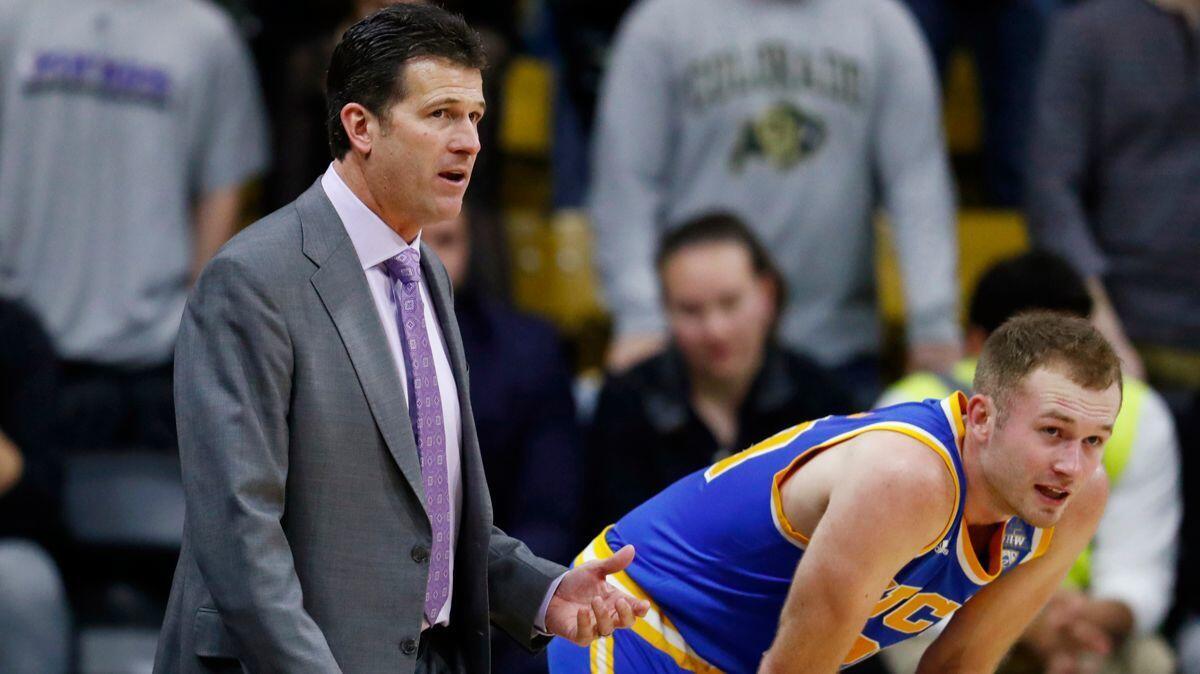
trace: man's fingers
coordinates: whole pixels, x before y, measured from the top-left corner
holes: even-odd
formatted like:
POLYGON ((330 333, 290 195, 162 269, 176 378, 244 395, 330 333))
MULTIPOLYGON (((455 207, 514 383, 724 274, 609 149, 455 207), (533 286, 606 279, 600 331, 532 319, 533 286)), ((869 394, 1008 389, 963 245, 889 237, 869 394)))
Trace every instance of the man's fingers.
POLYGON ((1045 670, 1045 674, 1079 674, 1075 664, 1075 656, 1066 654, 1056 654, 1046 665, 1045 670))
POLYGON ((595 638, 594 627, 594 623, 592 619, 592 611, 585 607, 580 607, 577 612, 577 621, 575 637, 572 641, 578 645, 587 646, 595 638))
POLYGON ((604 600, 598 597, 594 597, 591 602, 592 612, 595 616, 597 633, 601 636, 610 636, 615 628, 611 611, 604 600))
POLYGON ((597 569, 606 576, 623 570, 633 561, 635 554, 633 545, 625 545, 611 557, 599 561, 597 569))
POLYGON ((1089 622, 1081 620, 1071 626, 1071 635, 1081 647, 1095 654, 1102 656, 1108 655, 1112 649, 1111 639, 1105 631, 1089 622))
POLYGON ((648 613, 650 606, 650 602, 646 600, 636 600, 633 605, 633 611, 637 617, 643 617, 648 613))
POLYGON ((619 597, 615 603, 618 617, 616 627, 621 628, 627 628, 633 625, 636 618, 633 608, 629 600, 624 597, 619 597))

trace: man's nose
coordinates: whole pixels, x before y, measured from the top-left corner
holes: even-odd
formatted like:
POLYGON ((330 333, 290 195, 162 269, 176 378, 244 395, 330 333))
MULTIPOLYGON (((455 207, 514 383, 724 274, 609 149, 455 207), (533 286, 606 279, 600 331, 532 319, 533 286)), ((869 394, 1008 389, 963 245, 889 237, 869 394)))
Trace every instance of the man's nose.
POLYGON ((464 120, 456 126, 455 132, 452 136, 449 149, 453 152, 467 154, 471 156, 475 155, 480 151, 481 147, 478 130, 475 124, 468 120, 464 120))
POLYGON ((1078 475, 1082 469, 1083 465, 1083 450, 1079 442, 1066 443, 1066 445, 1057 457, 1053 467, 1056 473, 1067 476, 1073 477, 1078 475))
POLYGON ((723 340, 728 334, 730 327, 730 321, 729 317, 719 311, 710 311, 704 316, 703 323, 704 334, 710 339, 715 340, 723 340))

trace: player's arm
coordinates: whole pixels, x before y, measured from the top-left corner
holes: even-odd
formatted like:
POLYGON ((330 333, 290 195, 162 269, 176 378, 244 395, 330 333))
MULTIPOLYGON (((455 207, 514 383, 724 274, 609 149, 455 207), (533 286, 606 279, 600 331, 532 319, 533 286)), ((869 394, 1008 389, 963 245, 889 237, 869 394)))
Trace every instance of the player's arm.
POLYGON ((872 609, 897 571, 937 540, 954 514, 955 487, 948 467, 936 453, 916 440, 893 432, 866 433, 817 458, 782 485, 784 511, 793 524, 813 517, 804 511, 828 499, 796 572, 782 612, 778 632, 759 669, 762 674, 835 672, 851 650, 872 609), (814 474, 829 472, 828 491, 813 487, 814 474), (834 471, 822 471, 821 460, 837 461, 834 471), (812 468, 818 472, 796 479, 812 468))
POLYGON ((1108 491, 1107 478, 1102 470, 1098 470, 1069 506, 1055 529, 1049 549, 1044 556, 1021 565, 986 587, 959 609, 946 629, 926 652, 920 663, 918 674, 939 674, 993 672, 1011 647, 1043 605, 1060 586, 1068 570, 1091 538, 1103 513, 1108 491))

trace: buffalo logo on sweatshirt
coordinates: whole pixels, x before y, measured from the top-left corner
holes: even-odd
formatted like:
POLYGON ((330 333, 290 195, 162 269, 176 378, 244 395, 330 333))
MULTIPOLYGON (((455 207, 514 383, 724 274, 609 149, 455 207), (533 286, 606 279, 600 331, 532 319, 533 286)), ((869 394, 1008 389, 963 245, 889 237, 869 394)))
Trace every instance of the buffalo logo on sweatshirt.
POLYGON ((817 152, 823 144, 826 137, 826 127, 823 121, 806 112, 789 102, 778 102, 743 124, 731 158, 731 164, 734 172, 741 172, 749 161, 763 161, 779 171, 786 171, 817 152))

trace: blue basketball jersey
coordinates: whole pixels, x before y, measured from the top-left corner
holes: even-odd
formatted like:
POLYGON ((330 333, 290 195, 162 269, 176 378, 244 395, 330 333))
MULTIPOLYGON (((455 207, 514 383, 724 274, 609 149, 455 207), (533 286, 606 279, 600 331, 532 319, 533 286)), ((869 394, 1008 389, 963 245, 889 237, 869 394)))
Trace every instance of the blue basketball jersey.
POLYGON ((895 575, 843 664, 853 664, 890 645, 917 634, 950 615, 980 589, 1006 571, 1045 552, 1052 534, 1013 517, 996 531, 985 566, 977 557, 962 520, 967 481, 960 458, 965 397, 957 393, 946 399, 903 404, 867 413, 825 418, 791 427, 752 447, 680 480, 609 527, 580 557, 580 561, 609 555, 624 544, 634 543, 638 554, 628 569, 613 580, 628 592, 652 600, 651 613, 634 631, 690 671, 752 672, 773 640, 787 592, 809 538, 790 524, 783 511, 779 485, 818 453, 868 431, 895 431, 919 440, 944 461, 956 485, 956 508, 942 533, 895 575))

